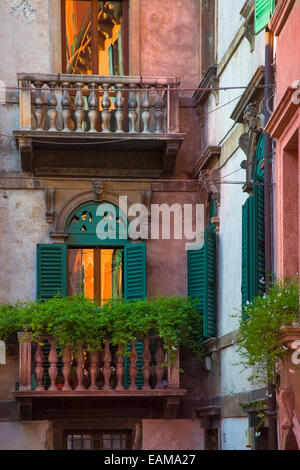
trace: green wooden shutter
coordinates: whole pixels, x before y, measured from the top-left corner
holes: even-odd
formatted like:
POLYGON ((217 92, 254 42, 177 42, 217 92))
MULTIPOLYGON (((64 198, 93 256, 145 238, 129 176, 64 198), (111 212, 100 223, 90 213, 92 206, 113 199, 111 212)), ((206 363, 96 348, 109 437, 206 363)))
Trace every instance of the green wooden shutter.
POLYGON ((216 332, 216 326, 215 322, 216 318, 216 260, 216 234, 213 228, 207 228, 205 232, 205 270, 206 274, 205 279, 205 300, 204 323, 204 337, 210 338, 215 336, 216 332))
POLYGON ((216 235, 214 229, 209 227, 205 231, 205 239, 204 246, 199 250, 188 250, 188 295, 195 303, 197 309, 203 320, 203 337, 208 338, 215 336, 216 330, 216 323, 215 319, 216 315, 216 235))
POLYGON ((255 164, 253 197, 255 201, 255 244, 256 270, 255 274, 256 282, 256 290, 255 295, 263 295, 265 291, 265 246, 264 213, 264 187, 262 183, 264 182, 264 170, 260 169, 260 164, 264 156, 264 138, 262 134, 259 138, 257 146, 255 164))
POLYGON ((67 245, 63 244, 37 244, 37 297, 43 300, 49 299, 60 293, 61 295, 66 296, 67 294, 67 245))
MULTIPOLYGON (((146 297, 146 247, 145 243, 139 243, 135 244, 131 244, 124 247, 124 295, 125 299, 130 301, 137 300, 144 300, 146 297)), ((137 366, 138 372, 136 380, 136 384, 140 389, 143 384, 143 378, 142 369, 143 365, 142 356, 144 349, 144 344, 140 340, 136 345, 136 350, 138 357, 137 366)), ((130 344, 128 344, 128 351, 124 361, 124 384, 125 388, 128 388, 130 384, 129 368, 130 364, 130 344)))
POLYGON ((272 15, 274 11, 275 5, 275 0, 255 0, 255 34, 257 34, 261 32, 266 26, 269 22, 272 15))
POLYGON ((139 243, 135 244, 131 244, 124 247, 124 295, 126 300, 142 300, 146 298, 146 247, 145 243, 139 243))

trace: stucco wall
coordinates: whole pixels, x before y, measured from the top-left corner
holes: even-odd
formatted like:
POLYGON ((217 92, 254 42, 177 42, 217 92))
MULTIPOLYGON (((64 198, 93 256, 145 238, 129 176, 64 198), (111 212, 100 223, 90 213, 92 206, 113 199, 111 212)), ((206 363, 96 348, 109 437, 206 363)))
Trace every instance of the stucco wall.
POLYGON ((204 450, 204 433, 199 420, 186 420, 142 420, 142 450, 204 450))
POLYGON ((51 444, 49 441, 49 422, 45 421, 37 421, 33 422, 0 422, 0 450, 48 450, 51 444))

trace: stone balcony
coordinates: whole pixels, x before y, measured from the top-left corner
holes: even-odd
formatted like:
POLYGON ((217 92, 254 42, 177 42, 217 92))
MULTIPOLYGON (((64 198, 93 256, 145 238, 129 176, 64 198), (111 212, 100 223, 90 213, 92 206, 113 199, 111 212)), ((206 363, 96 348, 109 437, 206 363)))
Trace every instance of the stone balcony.
POLYGON ((168 364, 168 355, 163 349, 163 343, 161 339, 156 337, 146 337, 130 343, 129 351, 125 357, 118 347, 113 347, 109 342, 105 343, 100 351, 88 351, 82 344, 74 354, 70 347, 60 352, 54 338, 43 338, 43 345, 33 342, 29 333, 19 333, 19 381, 18 390, 13 394, 18 402, 21 420, 32 420, 33 407, 42 400, 44 410, 48 407, 59 407, 58 402, 85 400, 89 399, 97 403, 113 399, 117 407, 121 398, 124 407, 124 400, 149 399, 162 400, 165 408, 165 415, 171 418, 176 414, 181 399, 187 391, 180 388, 179 365, 179 351, 177 351, 176 358, 172 364, 168 364))
POLYGON ((13 132, 19 149, 22 169, 26 171, 33 171, 36 176, 71 176, 140 177, 158 178, 173 172, 175 165, 177 154, 184 137, 179 131, 179 99, 178 94, 179 82, 177 78, 144 77, 136 76, 110 76, 51 74, 18 74, 20 118, 20 129, 13 132))

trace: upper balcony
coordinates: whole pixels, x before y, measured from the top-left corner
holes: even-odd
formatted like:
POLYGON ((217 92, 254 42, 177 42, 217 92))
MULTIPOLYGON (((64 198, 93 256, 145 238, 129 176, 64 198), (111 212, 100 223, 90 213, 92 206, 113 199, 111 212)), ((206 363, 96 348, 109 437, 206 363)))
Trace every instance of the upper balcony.
POLYGON ((175 78, 145 77, 137 76, 110 76, 55 74, 18 74, 20 117, 20 129, 13 132, 20 152, 22 170, 33 171, 36 175, 93 176, 117 177, 121 176, 158 178, 163 174, 170 174, 174 170, 177 154, 184 137, 179 131, 179 80, 175 78))

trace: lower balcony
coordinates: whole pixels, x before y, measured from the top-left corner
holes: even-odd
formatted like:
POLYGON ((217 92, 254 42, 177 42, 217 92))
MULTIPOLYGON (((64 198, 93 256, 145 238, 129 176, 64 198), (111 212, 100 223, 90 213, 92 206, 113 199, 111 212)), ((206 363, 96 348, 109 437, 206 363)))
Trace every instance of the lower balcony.
POLYGON ((69 347, 60 352, 54 338, 44 338, 42 345, 32 342, 28 333, 19 333, 19 381, 18 390, 13 394, 18 402, 21 420, 32 420, 34 407, 43 409, 44 413, 50 410, 68 407, 68 403, 75 399, 76 406, 80 407, 80 403, 90 399, 94 407, 99 406, 99 402, 117 400, 116 406, 126 406, 127 400, 129 405, 138 398, 142 400, 159 399, 162 403, 163 412, 164 416, 169 418, 176 417, 181 397, 185 396, 186 390, 180 388, 179 365, 179 352, 177 353, 175 361, 168 365, 168 356, 163 349, 162 339, 155 337, 142 338, 128 344, 128 352, 124 355, 119 347, 114 347, 108 342, 103 345, 102 351, 88 351, 84 346, 80 346, 74 355, 69 347))

